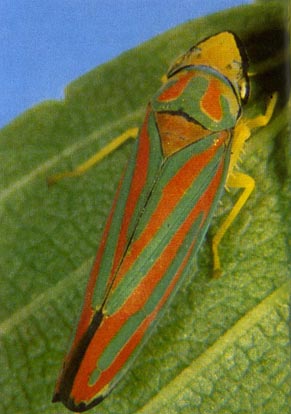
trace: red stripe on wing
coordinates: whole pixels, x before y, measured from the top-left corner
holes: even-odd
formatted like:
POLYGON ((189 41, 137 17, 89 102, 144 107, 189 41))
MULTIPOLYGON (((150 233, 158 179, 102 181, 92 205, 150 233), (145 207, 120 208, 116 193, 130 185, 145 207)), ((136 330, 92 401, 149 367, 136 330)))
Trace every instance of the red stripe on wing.
MULTIPOLYGON (((144 122, 139 135, 139 147, 136 160, 136 165, 124 213, 120 232, 111 273, 107 281, 107 286, 111 286, 116 270, 124 254, 128 241, 128 230, 135 207, 146 181, 149 161, 150 144, 148 130, 148 120, 150 113, 150 107, 148 107, 144 122)), ((78 325, 72 348, 80 339, 86 331, 94 315, 95 309, 92 308, 92 300, 94 293, 94 289, 99 273, 100 263, 103 256, 109 234, 112 221, 121 187, 122 181, 121 179, 117 192, 115 196, 113 205, 104 230, 103 234, 85 292, 85 297, 81 315, 78 325)), ((70 354, 66 357, 70 359, 70 354)))
POLYGON ((136 205, 146 183, 149 165, 150 149, 150 141, 148 129, 149 117, 151 110, 149 105, 148 107, 144 122, 139 135, 139 146, 135 163, 135 167, 133 175, 129 193, 123 214, 123 218, 119 237, 114 259, 114 263, 112 268, 111 277, 108 282, 108 285, 111 285, 112 279, 114 277, 116 270, 124 255, 128 242, 128 229, 131 223, 132 217, 135 211, 136 205))
POLYGON ((181 242, 185 237, 199 214, 203 213, 203 219, 201 226, 205 220, 211 207, 218 188, 220 184, 223 170, 223 162, 221 162, 216 174, 209 186, 184 222, 166 247, 161 256, 119 310, 114 314, 104 318, 99 328, 96 332, 85 354, 79 370, 73 385, 71 394, 76 403, 83 401, 89 401, 102 391, 105 386, 109 383, 122 368, 134 350, 140 342, 149 326, 168 298, 174 288, 184 269, 190 257, 196 241, 194 240, 183 260, 178 271, 167 288, 161 299, 153 311, 149 314, 138 328, 121 349, 109 367, 101 373, 94 385, 90 386, 84 379, 89 379, 91 374, 95 370, 98 360, 101 356, 104 350, 109 344, 129 318, 142 308, 163 276, 163 269, 167 270, 178 250, 181 242))
POLYGON ((116 194, 114 200, 109 216, 106 223, 102 238, 97 253, 93 267, 91 271, 90 275, 85 292, 85 296, 82 310, 79 322, 77 328, 75 337, 71 349, 66 358, 66 360, 69 360, 71 355, 74 351, 75 346, 79 341, 86 331, 91 322, 93 317, 96 310, 95 308, 92 308, 92 300, 94 293, 94 289, 99 273, 100 263, 104 252, 110 229, 113 216, 120 191, 121 183, 120 183, 116 194))
POLYGON ((138 239, 130 246, 130 250, 127 254, 123 261, 120 269, 114 283, 113 288, 117 288, 116 287, 127 273, 137 257, 141 254, 143 250, 151 241, 161 226, 161 223, 165 221, 179 202, 185 193, 193 183, 195 179, 203 169, 210 161, 218 150, 225 142, 229 136, 229 132, 223 131, 220 135, 215 144, 205 151, 199 154, 194 156, 188 161, 184 165, 168 183, 163 190, 162 196, 146 227, 138 239))

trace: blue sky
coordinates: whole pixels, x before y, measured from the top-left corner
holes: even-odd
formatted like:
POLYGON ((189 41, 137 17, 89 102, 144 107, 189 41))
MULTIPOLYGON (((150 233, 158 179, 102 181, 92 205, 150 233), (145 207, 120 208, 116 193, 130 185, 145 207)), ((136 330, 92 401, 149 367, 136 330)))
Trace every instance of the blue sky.
POLYGON ((0 30, 0 83, 2 87, 0 98, 0 129, 26 109, 44 100, 62 98, 64 87, 71 81, 98 65, 111 59, 119 54, 160 33, 185 21, 223 9, 250 2, 249 0, 101 0, 0 0, 1 25, 0 30))

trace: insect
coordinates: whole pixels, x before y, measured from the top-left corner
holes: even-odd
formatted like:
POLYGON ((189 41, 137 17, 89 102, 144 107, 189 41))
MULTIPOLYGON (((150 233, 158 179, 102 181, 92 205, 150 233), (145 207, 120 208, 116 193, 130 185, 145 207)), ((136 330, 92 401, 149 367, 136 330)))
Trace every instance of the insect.
MULTIPOLYGON (((249 93, 248 62, 243 44, 233 32, 225 31, 204 39, 175 61, 168 72, 161 87, 148 104, 144 121, 135 142, 133 152, 117 192, 104 232, 86 290, 84 303, 76 334, 70 350, 65 359, 56 387, 53 402, 61 401, 68 408, 74 411, 84 411, 101 402, 113 389, 129 368, 181 284, 203 240, 213 214, 225 186, 242 188, 242 192, 230 213, 222 224, 213 240, 214 271, 217 276, 221 269, 218 252, 219 243, 254 188, 254 180, 247 175, 234 171, 240 153, 253 128, 266 125, 271 117, 275 106, 276 98, 271 99, 265 114, 252 119, 243 119, 242 108, 247 101, 249 93)), ((72 175, 77 174, 137 132, 133 129, 122 134, 110 148, 87 163, 72 175)))

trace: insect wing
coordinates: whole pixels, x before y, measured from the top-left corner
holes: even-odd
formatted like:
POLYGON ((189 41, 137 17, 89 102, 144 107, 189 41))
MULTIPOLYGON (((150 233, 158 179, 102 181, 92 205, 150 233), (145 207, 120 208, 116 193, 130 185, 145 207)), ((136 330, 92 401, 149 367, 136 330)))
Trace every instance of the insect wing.
MULTIPOLYGON (((202 46, 209 46, 207 40, 199 46, 203 64, 195 65, 199 55, 193 48, 175 63, 169 71, 169 80, 153 98, 148 106, 146 116, 128 166, 118 190, 111 213, 108 220, 87 287, 83 309, 75 338, 56 386, 54 401, 61 401, 71 410, 84 411, 100 402, 114 387, 129 368, 185 276, 205 235, 214 210, 223 190, 228 170, 233 130, 241 112, 240 95, 244 78, 244 60, 236 49, 240 59, 235 78, 236 85, 226 77, 224 71, 206 65, 202 46)), ((236 38, 227 31, 218 38, 231 39, 233 49, 237 44, 236 38)), ((210 65, 216 52, 209 47, 210 65)), ((235 65, 232 58, 229 67, 233 76, 235 65)), ((225 63, 223 59, 217 64, 218 68, 225 63)))

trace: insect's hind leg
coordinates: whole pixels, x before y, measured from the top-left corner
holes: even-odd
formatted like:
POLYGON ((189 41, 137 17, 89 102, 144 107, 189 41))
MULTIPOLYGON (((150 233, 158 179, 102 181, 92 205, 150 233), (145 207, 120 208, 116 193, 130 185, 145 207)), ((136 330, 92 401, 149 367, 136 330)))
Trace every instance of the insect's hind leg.
POLYGON ((132 128, 127 130, 116 138, 103 148, 83 163, 78 166, 72 171, 67 171, 50 176, 47 180, 49 186, 52 185, 65 178, 74 177, 79 176, 83 174, 93 166, 96 164, 127 141, 132 138, 136 138, 138 133, 138 128, 132 128))
POLYGON ((271 99, 267 107, 265 114, 263 114, 251 119, 243 119, 239 121, 237 127, 235 128, 233 140, 233 151, 231 156, 229 170, 226 182, 226 188, 239 188, 243 190, 230 212, 218 229, 212 241, 213 263, 213 274, 215 278, 219 277, 221 274, 221 265, 218 250, 219 245, 223 237, 239 213, 250 196, 255 186, 255 182, 252 177, 242 173, 233 171, 234 168, 239 160, 240 154, 246 141, 251 135, 252 130, 255 128, 264 126, 268 124, 273 114, 277 99, 277 94, 274 94, 271 99))
POLYGON ((232 175, 229 179, 227 183, 228 187, 244 189, 239 198, 226 218, 220 226, 212 240, 213 262, 213 275, 215 279, 221 276, 221 267, 219 255, 218 251, 218 247, 222 239, 229 228, 241 210, 248 199, 253 190, 255 186, 255 182, 252 177, 242 173, 237 173, 232 175))

